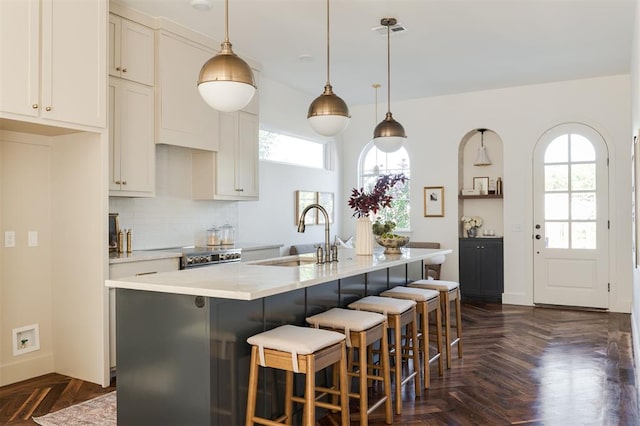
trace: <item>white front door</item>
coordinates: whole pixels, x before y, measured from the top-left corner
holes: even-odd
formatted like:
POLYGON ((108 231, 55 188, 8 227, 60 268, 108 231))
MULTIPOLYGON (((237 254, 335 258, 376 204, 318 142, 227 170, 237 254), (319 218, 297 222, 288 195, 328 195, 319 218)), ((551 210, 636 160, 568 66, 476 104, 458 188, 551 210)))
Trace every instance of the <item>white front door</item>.
POLYGON ((606 144, 602 136, 593 129, 582 124, 570 123, 551 128, 538 142, 534 154, 534 236, 533 240, 534 256, 534 303, 599 308, 609 308, 608 287, 608 227, 608 156, 606 144))

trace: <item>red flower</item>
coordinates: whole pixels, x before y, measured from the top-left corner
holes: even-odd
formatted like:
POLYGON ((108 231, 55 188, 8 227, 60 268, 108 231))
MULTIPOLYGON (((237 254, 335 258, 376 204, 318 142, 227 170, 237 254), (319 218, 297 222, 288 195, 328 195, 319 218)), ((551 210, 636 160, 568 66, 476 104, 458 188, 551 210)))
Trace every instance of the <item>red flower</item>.
POLYGON ((366 193, 363 188, 357 189, 353 187, 351 196, 348 201, 348 205, 355 210, 353 216, 362 217, 368 217, 371 213, 375 214, 383 208, 390 207, 393 197, 387 192, 398 183, 404 184, 408 179, 403 173, 393 175, 392 174, 380 175, 370 193, 366 193))

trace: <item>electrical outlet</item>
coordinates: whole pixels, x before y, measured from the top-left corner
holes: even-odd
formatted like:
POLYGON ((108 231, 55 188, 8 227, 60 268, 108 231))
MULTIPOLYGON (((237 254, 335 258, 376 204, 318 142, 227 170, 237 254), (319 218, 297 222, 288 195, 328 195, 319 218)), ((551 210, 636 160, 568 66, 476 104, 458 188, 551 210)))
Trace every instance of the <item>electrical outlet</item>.
POLYGON ((15 231, 5 231, 5 241, 4 246, 7 247, 15 247, 15 231))
POLYGON ((28 247, 37 247, 38 245, 38 232, 36 231, 28 231, 28 247))

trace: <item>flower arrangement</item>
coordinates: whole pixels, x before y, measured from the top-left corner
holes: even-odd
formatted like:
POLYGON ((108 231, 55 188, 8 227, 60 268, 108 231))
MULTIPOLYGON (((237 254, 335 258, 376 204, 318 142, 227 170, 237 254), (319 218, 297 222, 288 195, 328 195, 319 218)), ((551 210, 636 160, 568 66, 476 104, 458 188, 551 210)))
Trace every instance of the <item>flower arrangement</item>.
POLYGON ((371 191, 367 192, 362 188, 353 188, 351 196, 348 201, 348 205, 355 210, 352 216, 363 217, 367 217, 376 213, 383 208, 391 206, 392 196, 387 192, 398 183, 404 184, 408 179, 402 172, 398 174, 386 174, 380 175, 371 191))
POLYGON ((461 221, 463 224, 463 228, 467 231, 468 231, 473 228, 476 228, 482 226, 483 222, 482 218, 481 218, 477 216, 472 217, 466 216, 461 217, 461 221))

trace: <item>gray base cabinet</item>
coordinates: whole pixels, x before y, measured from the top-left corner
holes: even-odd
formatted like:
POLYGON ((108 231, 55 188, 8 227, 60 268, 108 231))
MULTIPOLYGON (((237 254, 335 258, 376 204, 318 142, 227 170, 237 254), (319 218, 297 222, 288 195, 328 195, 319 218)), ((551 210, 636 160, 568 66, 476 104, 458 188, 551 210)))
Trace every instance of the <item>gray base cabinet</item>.
POLYGON ((492 239, 484 238, 460 238, 459 243, 459 271, 461 292, 463 300, 476 300, 501 301, 504 288, 503 255, 503 238, 492 239))

